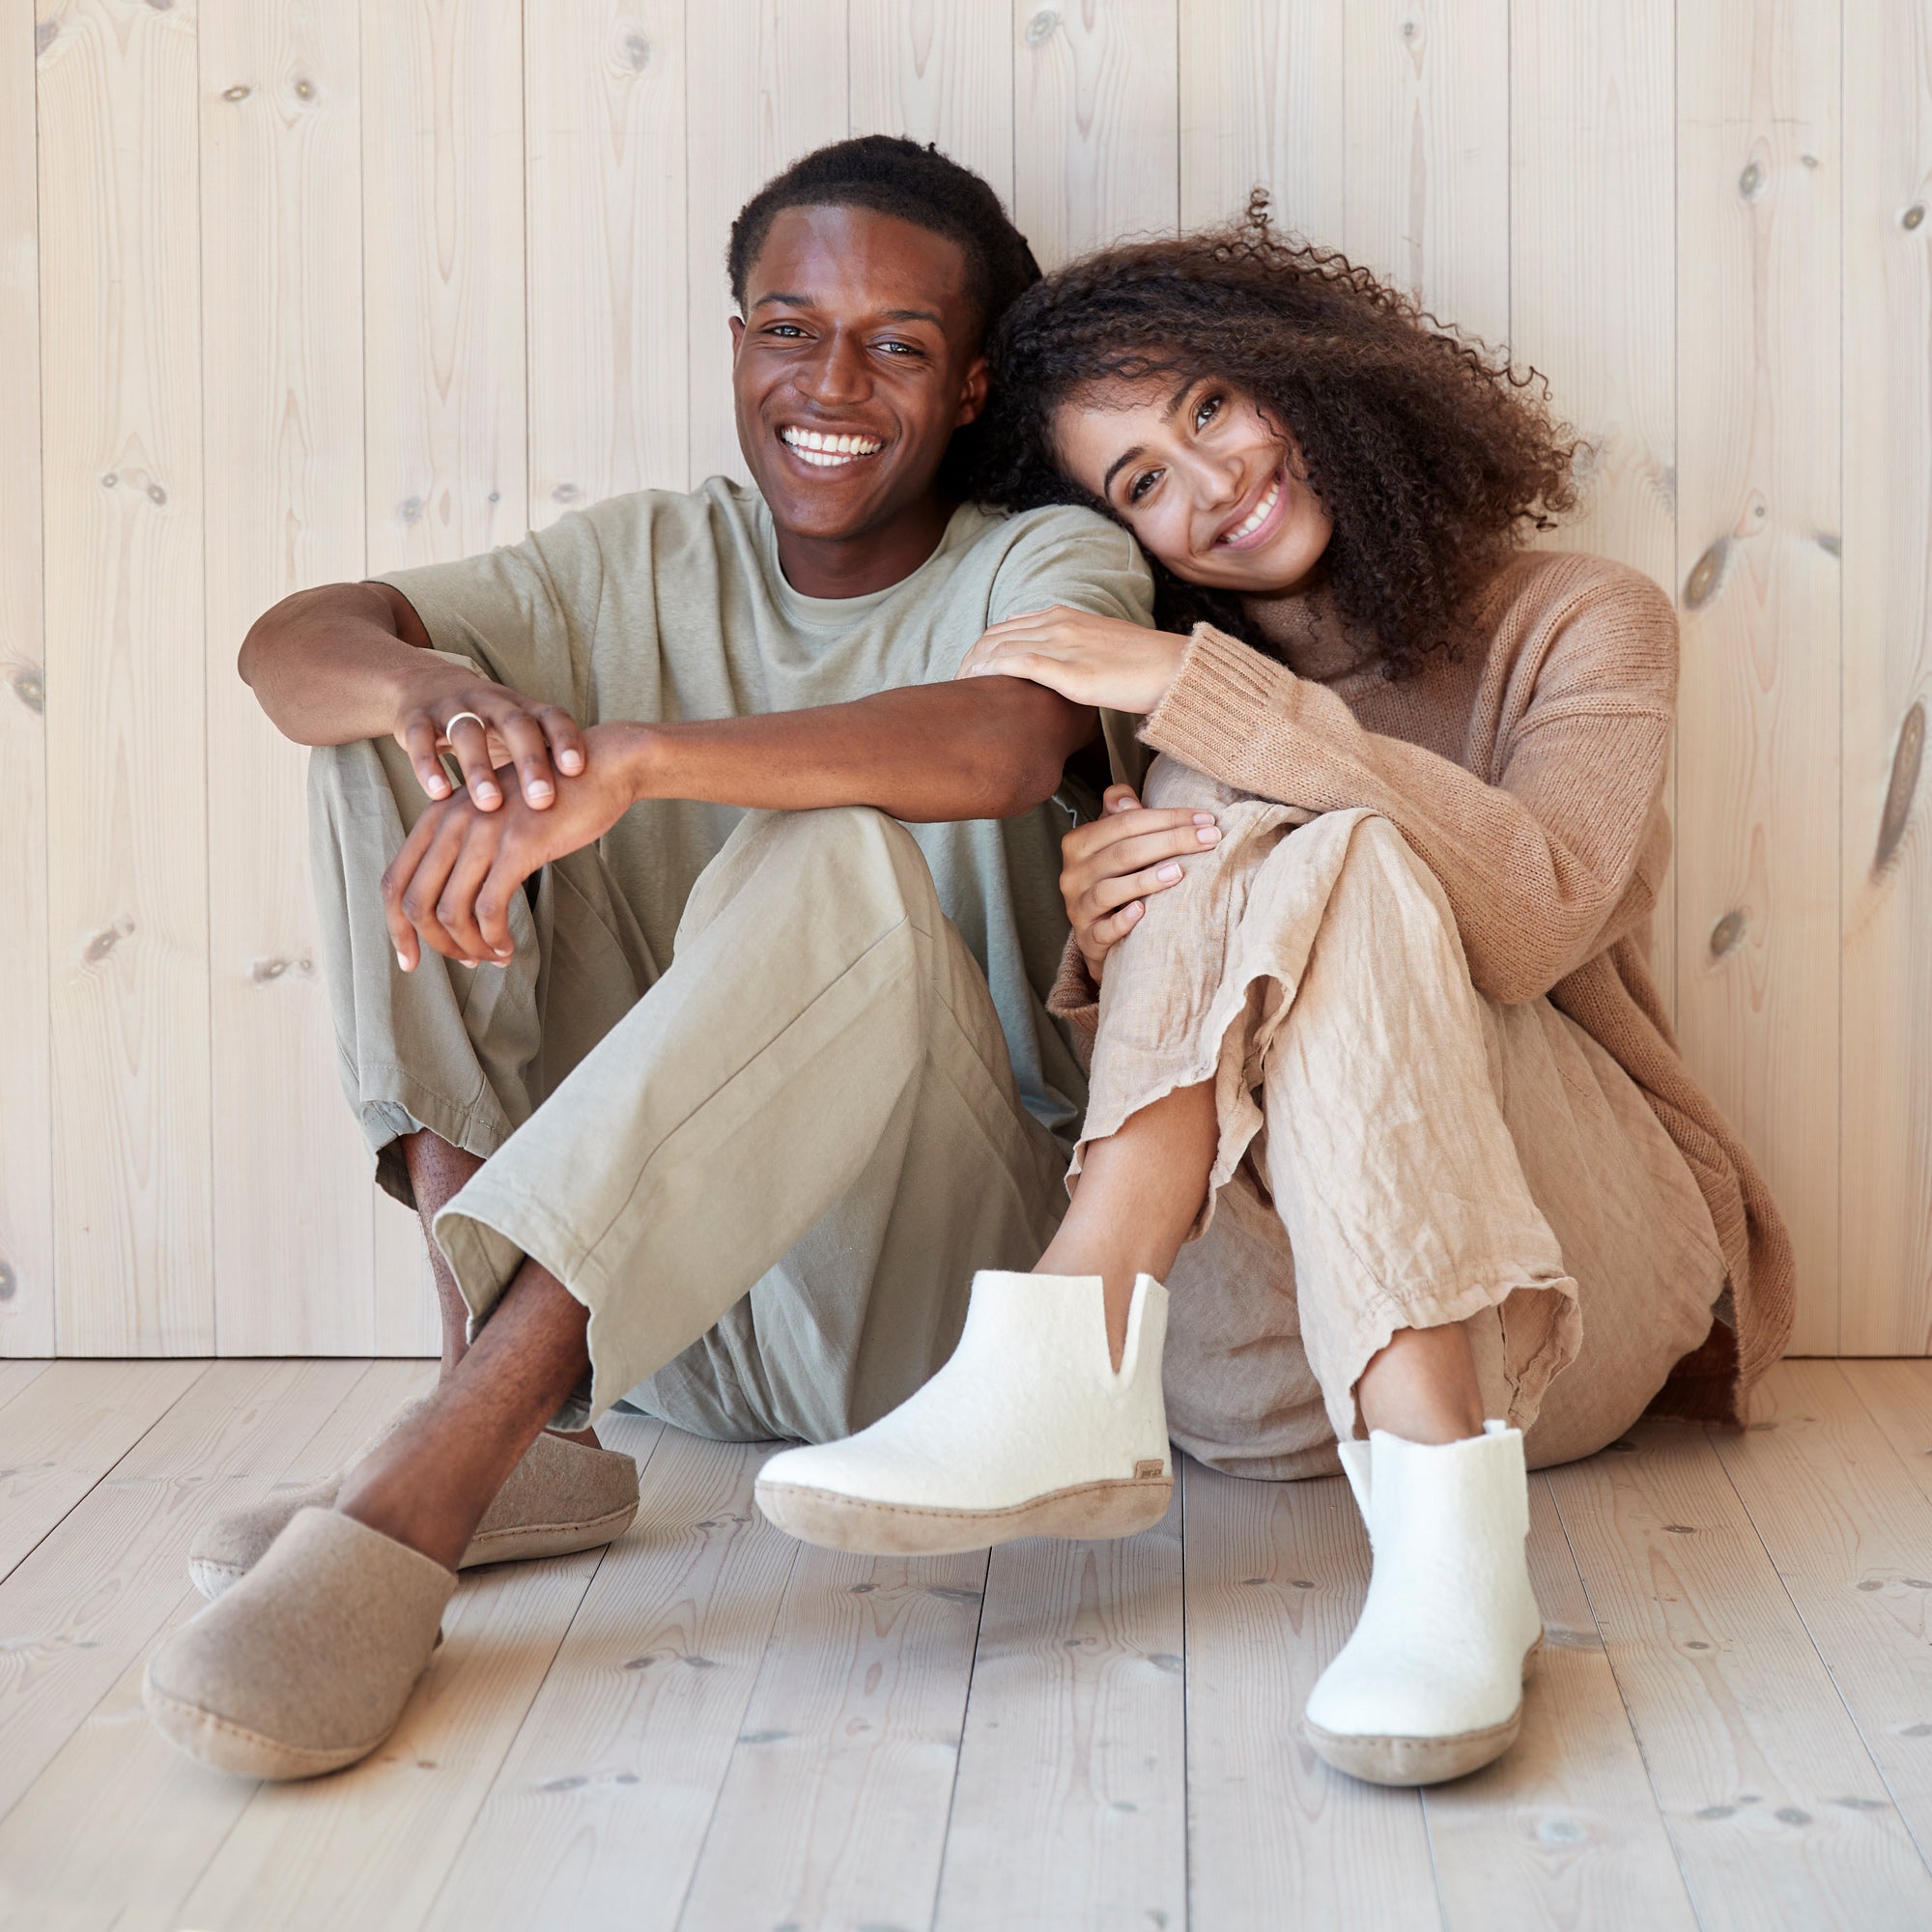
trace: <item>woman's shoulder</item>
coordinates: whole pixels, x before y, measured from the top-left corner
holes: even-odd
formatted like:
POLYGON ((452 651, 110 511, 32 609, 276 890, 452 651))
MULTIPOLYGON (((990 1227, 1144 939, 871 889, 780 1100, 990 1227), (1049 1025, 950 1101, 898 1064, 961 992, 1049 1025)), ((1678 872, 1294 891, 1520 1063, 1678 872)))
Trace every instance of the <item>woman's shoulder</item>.
POLYGON ((1587 553, 1539 550, 1518 553, 1490 581, 1479 598, 1475 625, 1489 639, 1492 658, 1498 650, 1512 660, 1587 659, 1619 682, 1674 686, 1678 642, 1677 617, 1669 595, 1648 575, 1619 561, 1587 553))

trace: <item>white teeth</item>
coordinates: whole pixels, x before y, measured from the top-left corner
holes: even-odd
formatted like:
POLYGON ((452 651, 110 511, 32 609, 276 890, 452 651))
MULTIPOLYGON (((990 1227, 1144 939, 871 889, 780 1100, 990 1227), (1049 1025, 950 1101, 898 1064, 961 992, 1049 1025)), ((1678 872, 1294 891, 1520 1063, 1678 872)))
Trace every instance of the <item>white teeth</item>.
POLYGON ((1250 535, 1261 526, 1271 513, 1278 499, 1281 486, 1278 476, 1256 507, 1240 525, 1226 533, 1220 541, 1227 543, 1236 542, 1250 535))
POLYGON ((830 435, 795 427, 788 427, 781 432, 781 440, 802 459, 814 467, 840 467, 855 458, 876 455, 883 447, 881 440, 852 434, 830 435))

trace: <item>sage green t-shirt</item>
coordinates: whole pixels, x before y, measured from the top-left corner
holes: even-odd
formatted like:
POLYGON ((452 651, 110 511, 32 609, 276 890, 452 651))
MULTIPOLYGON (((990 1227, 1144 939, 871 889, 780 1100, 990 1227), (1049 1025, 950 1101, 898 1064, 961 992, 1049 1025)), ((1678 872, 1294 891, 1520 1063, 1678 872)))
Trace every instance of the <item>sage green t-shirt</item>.
MULTIPOLYGON (((415 607, 436 648, 470 657, 495 680, 568 709, 579 722, 701 720, 792 710, 856 699, 881 690, 948 680, 985 627, 1009 616, 1057 604, 1150 623, 1151 577, 1129 536, 1086 509, 1053 508, 1005 517, 969 505, 956 511, 932 557, 888 590, 838 601, 801 596, 782 579, 769 509, 757 493, 717 476, 693 493, 643 492, 605 500, 484 556, 384 575, 415 607)), ((913 825, 944 907, 987 976, 1024 1103, 1045 1126, 1067 1139, 1085 1108, 1085 1081, 1064 1030, 1044 1009, 1068 926, 1057 884, 1066 810, 1052 802, 1012 819, 913 825)), ((633 808, 603 840, 603 855, 662 969, 690 889, 742 815, 739 809, 689 801, 649 801, 633 808)))

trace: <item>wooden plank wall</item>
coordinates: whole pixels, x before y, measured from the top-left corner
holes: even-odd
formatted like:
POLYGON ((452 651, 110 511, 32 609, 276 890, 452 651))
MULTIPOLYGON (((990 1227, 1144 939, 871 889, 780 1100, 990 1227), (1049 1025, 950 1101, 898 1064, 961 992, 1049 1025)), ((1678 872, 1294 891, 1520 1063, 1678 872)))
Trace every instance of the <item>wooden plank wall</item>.
POLYGON ((1049 263, 1115 235, 1215 220, 1264 182, 1289 224, 1343 246, 1544 372, 1590 446, 1591 505, 1564 540, 1626 558, 1673 591, 1686 626, 1674 878, 1658 922, 1657 957, 1690 1057, 1769 1168, 1798 1238, 1802 1350, 1922 1353, 1932 1348, 1932 862, 1925 729, 1932 682, 1932 0, 0 0, 0 1353, 412 1352, 429 1337, 419 1242, 409 1217, 374 1197, 337 1090, 308 896, 299 753, 274 739, 232 675, 233 653, 252 614, 296 585, 480 550, 609 493, 738 469, 727 398, 723 252, 729 216, 767 174, 816 143, 871 128, 937 139, 994 182, 1049 263))

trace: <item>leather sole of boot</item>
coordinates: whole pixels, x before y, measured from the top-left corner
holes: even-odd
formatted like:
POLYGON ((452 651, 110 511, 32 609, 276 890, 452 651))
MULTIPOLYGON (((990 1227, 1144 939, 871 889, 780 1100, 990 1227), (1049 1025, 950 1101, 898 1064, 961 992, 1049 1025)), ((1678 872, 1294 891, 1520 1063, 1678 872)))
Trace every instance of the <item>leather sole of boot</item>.
POLYGON ((1033 1535, 1083 1541, 1113 1540, 1137 1534, 1160 1522, 1167 1513, 1174 1486, 1171 1474, 1156 1478, 1107 1481, 1071 1487, 1014 1505, 991 1510, 968 1510, 876 1502, 799 1485, 758 1483, 755 1493, 759 1508, 775 1525, 805 1542, 844 1552, 878 1555, 960 1553, 1033 1535))
MULTIPOLYGON (((1496 1725, 1445 1737, 1337 1734, 1303 1720, 1302 1729, 1312 1747, 1327 1764, 1358 1779, 1386 1786, 1412 1787, 1441 1783, 1468 1775, 1494 1761, 1510 1748, 1520 1733, 1523 1707, 1520 1702, 1509 1719, 1496 1725)), ((1541 1636, 1524 1655, 1521 1678, 1525 1686, 1532 1678, 1543 1644, 1541 1636)))
MULTIPOLYGON (((485 1532, 472 1539, 458 1566, 459 1571, 515 1561, 527 1561, 577 1553, 606 1546, 624 1534, 635 1520, 639 1505, 634 1502, 618 1512, 577 1522, 517 1525, 485 1532)), ((191 1580, 202 1596, 213 1602, 247 1575, 246 1569, 203 1558, 189 1559, 191 1580)))

